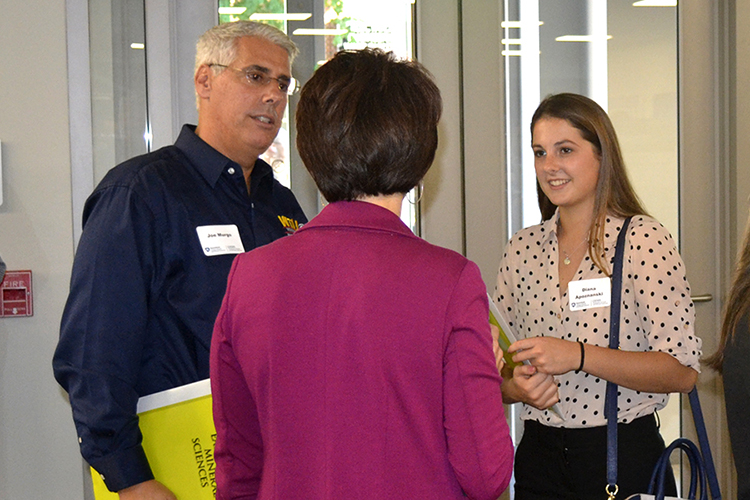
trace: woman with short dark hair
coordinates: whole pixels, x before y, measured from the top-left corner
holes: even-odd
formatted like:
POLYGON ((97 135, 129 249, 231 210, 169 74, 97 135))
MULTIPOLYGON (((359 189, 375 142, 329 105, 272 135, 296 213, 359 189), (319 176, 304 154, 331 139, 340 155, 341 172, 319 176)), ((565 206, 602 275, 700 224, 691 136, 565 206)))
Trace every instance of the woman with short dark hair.
POLYGON ((326 64, 327 69, 316 74, 316 79, 303 88, 304 96, 298 104, 296 117, 298 149, 303 162, 328 202, 355 200, 364 196, 403 194, 417 186, 432 164, 437 144, 437 125, 442 109, 440 93, 429 74, 419 63, 406 61, 395 64, 393 58, 379 52, 367 50, 356 54, 344 53, 335 61, 326 64))
POLYGON ((499 377, 488 320, 487 295, 478 267, 457 253, 430 244, 415 236, 399 218, 403 196, 420 182, 432 162, 437 144, 437 125, 441 111, 440 93, 428 72, 419 63, 396 60, 392 54, 370 49, 340 53, 318 70, 303 88, 297 110, 298 150, 329 205, 291 237, 236 258, 211 346, 211 376, 216 427, 217 498, 340 499, 430 498, 496 500, 511 480, 513 449, 503 411, 499 377))

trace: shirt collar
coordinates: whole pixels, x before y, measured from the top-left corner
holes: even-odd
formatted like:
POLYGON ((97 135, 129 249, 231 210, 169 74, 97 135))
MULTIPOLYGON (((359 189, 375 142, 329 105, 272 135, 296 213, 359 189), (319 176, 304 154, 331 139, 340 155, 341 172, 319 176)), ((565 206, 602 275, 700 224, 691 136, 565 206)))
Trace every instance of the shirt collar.
POLYGON ((547 220, 542 222, 541 226, 544 233, 544 241, 549 240, 553 234, 557 237, 557 231, 559 216, 559 209, 558 207, 552 217, 547 220))
MULTIPOLYGON (((220 153, 199 137, 195 132, 195 125, 184 124, 175 145, 188 159, 205 180, 214 188, 223 172, 231 168, 235 171, 235 175, 243 175, 241 166, 220 153)), ((264 177, 273 173, 272 167, 259 158, 255 164, 251 177, 251 184, 256 185, 264 177)))
POLYGON ((392 232, 412 237, 416 237, 397 215, 387 209, 371 203, 359 201, 341 201, 326 205, 320 213, 307 224, 300 228, 297 232, 324 227, 353 227, 372 230, 392 232))

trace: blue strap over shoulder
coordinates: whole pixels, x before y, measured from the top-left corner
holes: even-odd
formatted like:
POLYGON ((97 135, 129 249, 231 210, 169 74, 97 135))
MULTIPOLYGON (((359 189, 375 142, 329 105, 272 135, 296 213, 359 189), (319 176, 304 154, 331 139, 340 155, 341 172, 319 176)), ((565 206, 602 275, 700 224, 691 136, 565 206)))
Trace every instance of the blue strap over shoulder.
MULTIPOLYGON (((607 455, 607 483, 606 490, 610 500, 614 498, 618 491, 617 480, 617 445, 618 385, 607 381, 605 401, 605 416, 607 420, 607 440, 608 444, 607 455)), ((631 217, 624 219, 623 225, 618 235, 616 246, 612 276, 611 291, 609 348, 619 349, 619 334, 622 279, 622 273, 625 241, 631 217)))

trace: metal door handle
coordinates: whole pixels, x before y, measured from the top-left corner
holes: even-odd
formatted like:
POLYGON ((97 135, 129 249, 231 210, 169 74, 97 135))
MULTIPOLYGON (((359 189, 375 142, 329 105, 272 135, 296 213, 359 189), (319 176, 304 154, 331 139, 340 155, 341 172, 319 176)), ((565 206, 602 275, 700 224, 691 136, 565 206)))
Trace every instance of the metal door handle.
POLYGON ((713 300, 713 296, 710 294, 703 294, 705 295, 701 295, 691 296, 691 298, 694 303, 699 302, 708 302, 713 300))

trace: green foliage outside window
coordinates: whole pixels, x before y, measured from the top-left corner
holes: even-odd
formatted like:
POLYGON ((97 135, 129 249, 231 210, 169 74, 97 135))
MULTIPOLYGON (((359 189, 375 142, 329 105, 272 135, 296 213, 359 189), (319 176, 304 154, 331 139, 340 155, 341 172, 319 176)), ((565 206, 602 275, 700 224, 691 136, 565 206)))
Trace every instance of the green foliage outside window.
POLYGON ((325 11, 332 9, 336 12, 337 16, 328 23, 326 24, 326 28, 333 29, 342 29, 347 31, 347 34, 333 36, 332 45, 337 48, 341 47, 344 41, 353 42, 353 40, 350 32, 351 26, 350 28, 351 17, 342 17, 343 7, 344 0, 325 0, 325 11))

